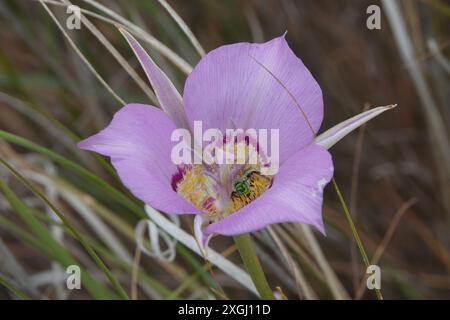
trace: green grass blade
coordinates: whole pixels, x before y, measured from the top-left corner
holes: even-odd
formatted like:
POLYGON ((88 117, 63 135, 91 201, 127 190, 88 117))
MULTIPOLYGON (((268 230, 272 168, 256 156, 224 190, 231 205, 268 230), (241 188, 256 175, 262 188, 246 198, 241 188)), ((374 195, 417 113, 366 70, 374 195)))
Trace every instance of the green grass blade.
MULTIPOLYGON (((351 229, 352 234, 359 250, 362 257, 363 261, 367 268, 370 264, 370 262, 355 225, 352 218, 345 201, 335 179, 333 177, 332 182, 338 196, 340 202, 345 214, 346 218, 351 229)), ((378 300, 383 300, 383 297, 380 290, 375 288, 375 292, 378 300)))
POLYGON ((69 169, 90 182, 98 186, 110 194, 111 196, 133 212, 140 218, 145 218, 146 216, 144 210, 138 205, 121 192, 96 175, 72 161, 44 147, 38 145, 26 139, 2 130, 0 130, 0 137, 8 141, 32 151, 45 155, 54 161, 69 169))
MULTIPOLYGON (((33 236, 9 221, 5 219, 0 222, 1 223, 13 231, 14 233, 28 242, 34 247, 50 258, 55 260, 62 264, 65 267, 72 265, 79 265, 81 270, 81 264, 68 253, 65 248, 60 245, 51 235, 45 226, 37 220, 32 213, 31 209, 27 207, 3 181, 0 181, 0 186, 3 190, 5 196, 12 208, 20 217, 34 234, 33 236)), ((98 281, 91 277, 87 271, 82 269, 81 273, 82 281, 88 291, 97 299, 110 299, 118 297, 112 294, 111 294, 109 289, 100 284, 98 281)))
POLYGON ((27 300, 31 299, 27 296, 27 294, 20 290, 16 288, 11 284, 4 278, 0 275, 0 285, 6 288, 22 300, 27 300))
MULTIPOLYGON (((61 220, 85 249, 90 256, 103 272, 106 276, 110 282, 121 298, 125 299, 129 299, 125 291, 117 280, 113 275, 90 245, 86 242, 82 236, 78 231, 56 207, 48 200, 46 196, 41 193, 36 187, 6 162, 2 159, 0 159, 0 162, 18 178, 26 187, 36 195, 50 207, 53 211, 61 220)), ((5 190, 8 190, 8 187, 4 188, 5 184, 1 183, 5 190)))

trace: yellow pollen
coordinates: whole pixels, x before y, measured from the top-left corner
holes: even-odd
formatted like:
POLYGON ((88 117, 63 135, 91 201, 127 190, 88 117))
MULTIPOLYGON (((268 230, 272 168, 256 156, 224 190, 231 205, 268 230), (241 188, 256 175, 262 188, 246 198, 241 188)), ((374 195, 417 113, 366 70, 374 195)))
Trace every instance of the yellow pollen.
MULTIPOLYGON (((252 171, 249 175, 245 182, 248 186, 248 192, 244 193, 233 192, 231 196, 233 204, 234 211, 236 211, 247 205, 256 199, 262 194, 270 187, 272 179, 270 176, 261 175, 258 171, 252 171)), ((238 179, 245 174, 240 170, 240 176, 239 174, 238 179)))
POLYGON ((197 208, 208 214, 213 215, 217 215, 218 211, 214 204, 214 194, 211 194, 212 187, 208 177, 204 175, 203 168, 201 165, 193 165, 192 169, 186 170, 185 174, 182 179, 177 186, 177 192, 197 208))
POLYGON ((216 220, 221 219, 233 213, 247 205, 263 194, 266 190, 270 188, 272 181, 272 177, 260 174, 261 164, 256 148, 243 142, 235 144, 233 149, 238 164, 227 164, 219 165, 214 169, 207 169, 199 164, 193 165, 185 170, 182 178, 178 183, 176 187, 176 192, 191 203, 203 213, 216 220), (242 167, 233 178, 233 169, 237 165, 242 167), (213 170, 206 172, 206 170, 213 170))

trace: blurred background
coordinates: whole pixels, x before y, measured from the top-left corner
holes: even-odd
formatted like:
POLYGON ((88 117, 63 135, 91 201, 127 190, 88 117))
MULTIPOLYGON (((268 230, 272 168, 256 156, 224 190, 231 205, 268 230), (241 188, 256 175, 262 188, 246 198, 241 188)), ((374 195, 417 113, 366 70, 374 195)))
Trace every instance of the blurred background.
MULTIPOLYGON (((136 250, 135 226, 145 215, 142 204, 128 193, 115 176, 107 160, 76 148, 76 142, 102 129, 124 102, 157 103, 137 60, 114 24, 123 25, 134 34, 181 91, 187 75, 200 58, 203 51, 189 39, 176 20, 181 17, 206 52, 225 44, 237 42, 263 42, 287 32, 287 41, 321 85, 325 104, 325 118, 322 131, 370 107, 392 104, 398 105, 348 136, 330 150, 335 161, 335 175, 371 263, 381 267, 382 292, 385 299, 450 299, 450 146, 449 142, 450 100, 449 80, 450 64, 450 2, 442 0, 388 0, 384 1, 316 0, 192 0, 44 1, 48 10, 37 0, 1 0, 0 5, 0 196, 0 299, 90 299, 117 298, 120 290, 108 280, 108 273, 86 248, 94 250, 123 289, 134 299, 164 299, 255 298, 254 294, 181 244, 175 245, 176 260, 168 261, 150 251, 148 239, 136 250), (82 268, 82 290, 68 290, 66 268, 75 264, 82 268), (79 5, 83 19, 80 29, 68 30, 69 4, 79 5), (369 30, 366 25, 369 5, 380 6, 381 29, 369 30)), ((325 190, 324 214, 327 238, 299 225, 278 225, 254 235, 257 250, 272 287, 283 297, 290 299, 375 299, 374 291, 365 289, 366 269, 335 191, 331 184, 325 190)), ((216 237, 210 245, 238 266, 243 266, 231 238, 216 237)), ((181 228, 191 233, 192 217, 182 217, 181 228)), ((161 240, 162 250, 168 246, 161 240)))

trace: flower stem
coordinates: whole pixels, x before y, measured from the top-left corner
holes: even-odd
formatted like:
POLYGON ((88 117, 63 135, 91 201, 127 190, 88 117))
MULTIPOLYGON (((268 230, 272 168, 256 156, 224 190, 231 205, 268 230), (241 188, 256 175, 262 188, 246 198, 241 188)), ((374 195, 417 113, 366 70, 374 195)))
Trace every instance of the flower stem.
POLYGON ((242 234, 244 235, 235 236, 234 239, 244 264, 256 288, 262 299, 267 300, 274 300, 275 298, 271 289, 268 283, 265 275, 263 271, 259 260, 256 254, 252 240, 250 234, 242 234))

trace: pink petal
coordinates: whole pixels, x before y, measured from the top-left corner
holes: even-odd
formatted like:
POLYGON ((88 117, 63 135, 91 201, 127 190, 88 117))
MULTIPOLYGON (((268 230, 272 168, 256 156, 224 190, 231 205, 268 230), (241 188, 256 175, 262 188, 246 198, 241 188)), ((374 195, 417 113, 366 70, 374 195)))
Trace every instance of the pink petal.
POLYGON ((325 233, 322 215, 323 187, 331 180, 333 173, 333 166, 331 155, 324 148, 314 145, 310 145, 298 152, 285 162, 281 167, 278 174, 274 178, 274 182, 271 188, 260 197, 248 205, 224 219, 210 225, 205 230, 205 236, 215 233, 226 235, 235 235, 258 230, 270 224, 288 222, 292 222, 310 224, 317 228, 320 232, 325 233))
POLYGON ((120 30, 130 45, 144 70, 154 90, 162 109, 167 113, 179 129, 180 128, 188 128, 186 116, 184 112, 183 103, 181 96, 173 84, 163 71, 159 68, 147 53, 132 35, 125 30, 121 28, 118 30, 120 30))
POLYGON ((300 59, 296 57, 283 36, 262 44, 241 43, 223 46, 207 54, 194 69, 186 81, 184 95, 185 110, 191 127, 195 120, 203 120, 203 130, 210 128, 217 128, 221 130, 237 128, 245 129, 280 129, 280 159, 281 163, 294 153, 309 144, 313 138, 312 128, 316 133, 320 126, 323 116, 323 103, 321 89, 311 74, 300 59), (296 99, 305 113, 311 127, 289 93, 286 88, 296 99))
POLYGON ((123 182, 136 197, 157 209, 170 213, 182 214, 187 213, 196 213, 199 211, 176 193, 171 186, 172 175, 177 171, 170 157, 172 148, 171 135, 176 126, 165 113, 155 107, 138 104, 129 104, 118 111, 109 125, 98 133, 78 143, 79 148, 96 152, 109 157, 123 182))

